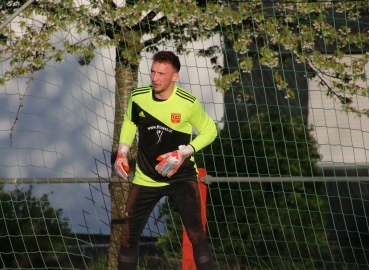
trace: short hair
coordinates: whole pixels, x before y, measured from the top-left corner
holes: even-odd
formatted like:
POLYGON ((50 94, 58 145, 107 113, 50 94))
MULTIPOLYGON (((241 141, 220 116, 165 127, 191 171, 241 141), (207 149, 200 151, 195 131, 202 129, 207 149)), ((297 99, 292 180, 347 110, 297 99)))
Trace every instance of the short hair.
POLYGON ((172 65, 175 68, 177 72, 179 72, 181 67, 180 61, 178 56, 176 55, 171 51, 159 51, 153 55, 153 61, 155 62, 164 63, 168 63, 172 65))

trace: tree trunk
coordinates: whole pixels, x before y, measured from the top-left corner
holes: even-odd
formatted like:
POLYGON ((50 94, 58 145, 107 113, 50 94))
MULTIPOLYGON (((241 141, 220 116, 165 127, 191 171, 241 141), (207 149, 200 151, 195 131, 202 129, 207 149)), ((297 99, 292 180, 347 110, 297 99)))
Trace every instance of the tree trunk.
MULTIPOLYGON (((113 140, 111 159, 112 168, 111 177, 117 177, 113 167, 117 153, 119 142, 120 133, 123 121, 124 114, 127 109, 128 101, 132 90, 137 86, 138 80, 138 65, 130 63, 127 61, 121 59, 121 50, 117 49, 116 52, 116 66, 115 70, 116 82, 115 109, 115 114, 113 140)), ((110 242, 108 256, 108 270, 116 270, 118 263, 118 254, 120 246, 120 242, 119 238, 122 228, 122 224, 124 216, 127 196, 130 188, 130 184, 121 182, 122 183, 109 183, 109 190, 111 197, 111 221, 110 242)), ((137 150, 136 141, 132 145, 130 153, 130 160, 136 160, 137 150)), ((130 179, 133 175, 134 167, 131 161, 131 171, 129 174, 130 179)))

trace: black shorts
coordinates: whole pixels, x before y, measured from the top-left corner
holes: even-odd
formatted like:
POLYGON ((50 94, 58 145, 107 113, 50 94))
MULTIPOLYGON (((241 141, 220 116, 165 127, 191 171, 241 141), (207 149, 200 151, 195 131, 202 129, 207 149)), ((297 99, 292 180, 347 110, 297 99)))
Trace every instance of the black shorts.
POLYGON ((183 223, 186 229, 189 238, 192 243, 194 243, 205 239, 205 233, 202 225, 200 207, 200 199, 199 186, 197 182, 191 180, 174 183, 163 187, 150 187, 133 184, 128 197, 122 232, 120 238, 121 244, 125 247, 134 247, 138 246, 141 234, 148 220, 149 216, 160 199, 165 196, 170 197, 177 207, 183 223))

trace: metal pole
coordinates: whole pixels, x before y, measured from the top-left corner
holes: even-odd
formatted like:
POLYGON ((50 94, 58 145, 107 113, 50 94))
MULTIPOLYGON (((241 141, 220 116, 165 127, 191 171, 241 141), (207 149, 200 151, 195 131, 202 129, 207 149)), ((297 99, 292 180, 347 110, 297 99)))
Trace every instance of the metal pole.
POLYGON ((213 177, 208 175, 203 178, 203 182, 207 184, 218 182, 342 182, 344 181, 349 182, 353 182, 357 181, 362 182, 369 182, 369 176, 356 176, 324 177, 300 177, 296 176, 286 177, 275 177, 277 176, 269 177, 213 177))
POLYGON ((31 4, 35 1, 34 0, 30 0, 28 1, 24 4, 15 12, 1 24, 0 29, 1 30, 17 16, 31 4))
MULTIPOLYGON (((206 184, 226 182, 230 183, 243 182, 369 182, 369 176, 357 176, 323 177, 255 177, 214 177, 207 175, 203 177, 201 181, 206 184)), ((94 178, 0 178, 0 184, 48 184, 73 183, 77 184, 82 183, 127 183, 132 182, 132 179, 125 180, 120 178, 99 178, 94 178)))
POLYGON ((76 184, 85 183, 120 183, 118 182, 124 183, 128 183, 132 181, 132 179, 128 179, 126 180, 118 178, 0 178, 0 184, 51 184, 72 183, 76 184))

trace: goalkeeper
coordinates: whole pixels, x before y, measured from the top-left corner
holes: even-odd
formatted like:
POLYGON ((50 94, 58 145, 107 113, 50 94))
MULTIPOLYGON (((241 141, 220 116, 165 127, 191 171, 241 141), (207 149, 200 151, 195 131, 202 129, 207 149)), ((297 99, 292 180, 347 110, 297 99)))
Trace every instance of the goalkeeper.
POLYGON ((125 116, 120 136, 120 142, 114 168, 119 177, 127 179, 129 170, 128 155, 129 149, 138 130, 138 154, 134 179, 127 201, 124 221, 120 240, 121 244, 118 261, 118 270, 125 270, 136 269, 139 255, 138 248, 141 234, 148 219, 155 206, 163 196, 168 196, 176 205, 193 247, 194 259, 197 269, 206 270, 213 270, 213 261, 211 251, 202 225, 200 207, 200 197, 197 180, 197 171, 193 155, 197 151, 208 145, 215 139, 217 132, 214 122, 206 113, 197 98, 185 90, 175 85, 175 83, 179 76, 180 64, 179 58, 171 51, 159 51, 153 57, 153 63, 151 67, 151 85, 137 88, 132 91, 125 116), (192 141, 193 126, 199 132, 198 136, 192 141))

